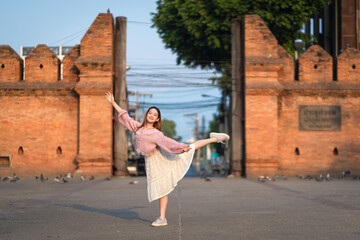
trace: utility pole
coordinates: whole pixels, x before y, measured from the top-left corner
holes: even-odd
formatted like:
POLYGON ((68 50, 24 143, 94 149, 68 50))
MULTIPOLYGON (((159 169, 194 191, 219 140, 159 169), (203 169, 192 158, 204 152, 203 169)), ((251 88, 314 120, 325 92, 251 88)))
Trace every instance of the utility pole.
POLYGON ((232 97, 232 122, 232 138, 231 142, 232 146, 231 163, 232 175, 246 177, 245 131, 245 96, 244 92, 245 88, 244 59, 245 59, 244 46, 244 22, 240 19, 233 19, 232 22, 232 97))
MULTIPOLYGON (((195 128, 194 130, 195 140, 199 140, 200 139, 200 135, 199 120, 198 113, 194 113, 190 114, 186 114, 183 116, 195 116, 195 128)), ((200 152, 198 149, 196 152, 195 165, 195 169, 198 173, 200 170, 200 164, 199 162, 200 152)))
MULTIPOLYGON (((122 108, 127 109, 128 101, 127 102, 126 77, 126 27, 127 19, 124 17, 116 17, 115 31, 115 35, 114 66, 114 99, 122 108)), ((125 130, 118 121, 114 121, 113 126, 114 126, 113 133, 113 150, 114 166, 115 170, 114 174, 120 176, 124 176, 128 175, 127 166, 128 159, 127 152, 127 134, 125 130)))

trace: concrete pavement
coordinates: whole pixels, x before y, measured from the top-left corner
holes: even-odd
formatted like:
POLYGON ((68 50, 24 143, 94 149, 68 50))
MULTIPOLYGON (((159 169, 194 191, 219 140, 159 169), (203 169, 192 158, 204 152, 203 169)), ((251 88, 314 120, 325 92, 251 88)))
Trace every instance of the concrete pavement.
POLYGON ((146 177, 136 178, 114 178, 110 181, 99 179, 83 181, 73 178, 67 184, 51 181, 43 182, 33 179, 22 179, 14 183, 0 181, 0 239, 199 239, 350 239, 360 239, 360 180, 355 181, 350 178, 323 182, 293 179, 261 183, 256 180, 242 179, 211 178, 211 182, 198 178, 184 178, 175 190, 170 194, 167 215, 169 225, 165 227, 150 227, 150 223, 158 217, 158 201, 148 203, 146 193, 146 177), (133 180, 137 180, 138 184, 128 184, 133 180))

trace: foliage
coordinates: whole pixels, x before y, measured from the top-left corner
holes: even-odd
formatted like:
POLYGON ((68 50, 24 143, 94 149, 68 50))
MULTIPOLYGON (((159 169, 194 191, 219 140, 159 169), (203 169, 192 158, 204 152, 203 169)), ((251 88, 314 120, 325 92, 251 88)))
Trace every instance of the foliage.
POLYGON ((164 134, 164 135, 177 141, 181 141, 183 137, 179 136, 176 137, 176 133, 177 134, 175 129, 176 127, 176 123, 174 121, 163 118, 161 122, 161 129, 164 134))
POLYGON ((187 66, 192 67, 199 67, 209 69, 214 69, 219 72, 224 71, 225 68, 231 69, 231 20, 234 18, 240 18, 247 14, 258 14, 265 22, 277 39, 279 43, 290 53, 294 52, 293 42, 297 39, 308 40, 310 36, 305 36, 300 30, 305 22, 313 15, 323 8, 325 4, 329 4, 332 0, 224 0, 157 0, 157 12, 152 14, 153 27, 156 27, 159 34, 165 44, 165 48, 170 48, 177 56, 177 64, 182 63, 187 66))

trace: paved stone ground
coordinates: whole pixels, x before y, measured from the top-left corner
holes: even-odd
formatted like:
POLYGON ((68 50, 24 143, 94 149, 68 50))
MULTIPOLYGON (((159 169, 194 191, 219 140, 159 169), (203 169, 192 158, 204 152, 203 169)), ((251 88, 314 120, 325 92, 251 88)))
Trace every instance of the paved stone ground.
POLYGON ((0 239, 207 239, 315 239, 360 239, 360 181, 349 179, 335 180, 326 182, 292 179, 261 183, 255 180, 214 178, 209 182, 199 178, 184 178, 170 196, 167 214, 169 226, 154 228, 149 225, 158 215, 158 202, 148 203, 146 193, 146 180, 143 176, 137 178, 113 178, 110 182, 99 178, 89 182, 73 179, 67 184, 55 182, 51 180, 44 183, 34 179, 20 179, 17 183, 0 182, 0 239), (128 184, 133 180, 137 180, 139 184, 128 184))

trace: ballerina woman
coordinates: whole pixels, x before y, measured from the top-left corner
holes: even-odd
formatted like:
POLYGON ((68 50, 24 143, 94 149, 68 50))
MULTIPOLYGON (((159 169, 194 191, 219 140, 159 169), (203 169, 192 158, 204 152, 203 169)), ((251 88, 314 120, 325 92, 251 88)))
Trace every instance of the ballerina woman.
POLYGON ((161 115, 160 110, 156 107, 150 107, 147 111, 142 124, 136 121, 128 115, 127 111, 123 109, 114 101, 114 97, 110 92, 106 92, 105 97, 118 112, 118 120, 127 129, 135 133, 136 145, 138 151, 145 156, 145 161, 147 180, 147 193, 149 202, 159 199, 160 215, 150 226, 167 226, 167 221, 165 217, 168 200, 168 194, 172 192, 176 186, 178 181, 182 179, 190 167, 194 154, 195 150, 200 148, 208 144, 218 142, 223 142, 230 139, 229 135, 222 133, 210 133, 210 138, 199 140, 189 145, 184 144, 176 141, 163 135, 161 131, 161 115))

